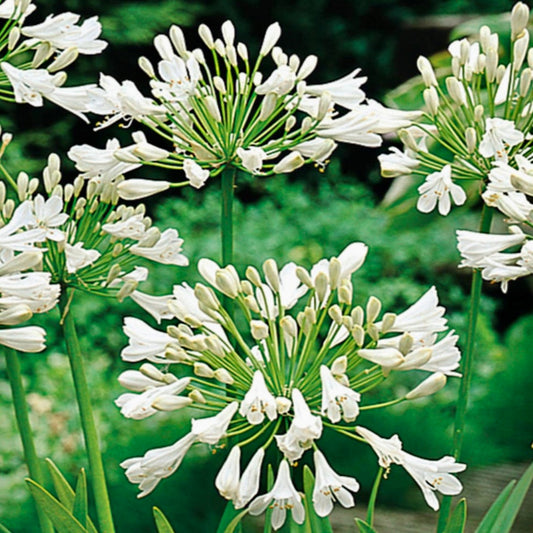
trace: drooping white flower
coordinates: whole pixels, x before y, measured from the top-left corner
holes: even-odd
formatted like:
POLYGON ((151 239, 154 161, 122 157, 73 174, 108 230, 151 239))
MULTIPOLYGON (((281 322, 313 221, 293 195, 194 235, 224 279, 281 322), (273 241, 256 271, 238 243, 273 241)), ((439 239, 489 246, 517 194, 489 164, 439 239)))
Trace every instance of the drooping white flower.
POLYGON ((283 435, 276 435, 276 439, 278 447, 284 454, 287 459, 293 463, 303 455, 304 451, 312 446, 312 441, 320 438, 322 431, 322 421, 320 417, 312 414, 303 396, 299 390, 295 388, 292 391, 292 396, 294 416, 288 431, 283 435))
POLYGON ((317 138, 307 141, 302 142, 290 149, 298 152, 305 158, 316 162, 319 164, 325 164, 338 145, 331 139, 326 139, 318 137, 317 138))
POLYGON ((402 128, 406 128, 412 125, 413 121, 421 117, 423 113, 420 111, 406 111, 397 109, 387 108, 375 100, 369 99, 367 103, 368 108, 373 116, 377 119, 377 123, 372 129, 373 133, 383 134, 396 132, 402 128))
POLYGON ((390 147, 389 149, 390 153, 378 155, 378 159, 381 167, 381 175, 386 178, 391 178, 406 175, 410 175, 414 169, 420 165, 420 162, 407 151, 402 152, 397 147, 390 147))
POLYGON ((293 88, 296 82, 296 73, 287 65, 282 65, 277 67, 265 81, 256 88, 256 93, 260 95, 265 95, 269 93, 273 93, 279 96, 282 96, 290 92, 293 88))
POLYGON ((420 383, 413 389, 406 394, 405 398, 408 400, 412 400, 425 397, 434 394, 442 389, 446 385, 447 379, 444 374, 440 372, 437 372, 432 374, 427 378, 420 383))
POLYGON ((341 476, 334 471, 328 463, 321 451, 317 450, 314 453, 315 475, 315 482, 312 499, 315 512, 321 517, 328 516, 333 509, 333 505, 335 500, 339 501, 346 509, 355 505, 353 497, 350 492, 357 492, 359 489, 359 484, 354 477, 341 476))
POLYGON ((451 208, 451 202, 450 197, 456 205, 462 205, 466 200, 466 194, 462 188, 454 183, 451 178, 451 165, 445 165, 442 170, 430 174, 426 177, 426 181, 417 189, 421 196, 420 196, 417 203, 417 209, 424 213, 430 213, 438 205, 438 210, 440 214, 444 216, 448 214, 451 208))
POLYGON ((183 169, 187 178, 192 186, 197 189, 201 188, 209 177, 209 170, 203 168, 197 163, 192 159, 185 159, 183 162, 183 169))
POLYGON ((485 131, 479 146, 479 153, 485 157, 493 157, 497 160, 507 161, 507 149, 521 143, 524 139, 524 133, 517 129, 513 121, 497 118, 486 118, 485 131))
POLYGON ((136 214, 124 220, 120 220, 112 223, 107 223, 102 226, 102 230, 115 238, 139 240, 146 234, 146 225, 143 223, 144 215, 140 214, 136 214))
POLYGON ((56 304, 58 300, 60 292, 59 284, 50 284, 51 278, 51 274, 47 272, 26 272, 0 276, 0 306, 6 307, 22 304, 28 306, 32 313, 43 313, 53 308, 56 304))
POLYGON ((242 416, 247 418, 249 423, 253 425, 261 424, 266 416, 272 421, 277 418, 277 410, 274 396, 270 392, 267 387, 262 372, 256 371, 254 374, 252 383, 249 390, 244 397, 239 408, 239 412, 242 416))
POLYGON ((446 456, 437 461, 427 460, 416 457, 407 453, 402 450, 402 444, 397 434, 386 440, 367 429, 359 426, 355 428, 356 432, 362 435, 378 456, 380 466, 387 468, 392 464, 398 464, 404 467, 417 483, 421 489, 428 505, 434 510, 438 510, 439 504, 434 491, 438 491, 446 495, 455 495, 461 493, 462 485, 451 473, 461 472, 466 468, 465 464, 455 462, 454 458, 446 456))
POLYGON ((330 94, 332 102, 350 110, 354 109, 357 106, 365 99, 365 93, 360 87, 367 81, 367 77, 357 77, 361 69, 357 68, 345 76, 331 82, 321 84, 309 85, 305 86, 305 93, 313 96, 320 97, 325 90, 330 94))
POLYGON ((83 242, 79 242, 73 245, 66 243, 65 246, 65 252, 67 272, 71 274, 94 263, 101 255, 97 250, 83 248, 83 242))
POLYGON ((45 349, 45 342, 46 332, 43 328, 35 326, 24 326, 26 327, 21 327, 5 329, 0 329, 0 344, 14 349, 18 351, 32 353, 39 352, 45 349))
POLYGON ((80 53, 92 55, 100 53, 106 48, 107 44, 105 41, 98 39, 102 29, 97 17, 92 17, 84 21, 81 25, 77 26, 80 16, 74 13, 68 12, 57 15, 49 15, 42 23, 32 26, 25 26, 21 28, 22 35, 34 38, 39 41, 49 43, 53 51, 74 48, 80 53))
POLYGON ((376 147, 382 145, 382 138, 373 129, 378 125, 379 120, 368 106, 359 106, 339 118, 327 119, 323 120, 317 128, 317 132, 320 137, 329 138, 336 141, 370 147, 376 147))
POLYGON ((261 447, 256 451, 243 473, 240 479, 237 494, 233 501, 236 509, 243 508, 257 493, 259 488, 261 467, 265 452, 264 448, 261 447))
POLYGON ((291 510, 292 518, 297 524, 303 524, 305 517, 305 509, 300 495, 296 490, 291 480, 289 466, 286 460, 282 460, 280 464, 276 480, 271 491, 254 499, 249 506, 249 513, 252 515, 260 515, 266 508, 270 506, 272 510, 271 523, 274 530, 278 530, 285 522, 287 509, 291 510))
POLYGON ((170 320, 174 315, 169 307, 169 302, 173 299, 171 295, 158 296, 154 296, 135 290, 130 296, 131 299, 146 311, 160 324, 161 319, 170 320))
POLYGON ((181 253, 182 249, 183 239, 179 238, 178 231, 172 228, 167 228, 161 235, 157 243, 150 247, 143 246, 139 244, 134 245, 130 248, 130 252, 136 255, 141 256, 162 264, 170 264, 178 266, 188 266, 188 259, 181 253))
POLYGON ((320 368, 320 374, 322 385, 322 414, 327 416, 331 422, 336 423, 342 419, 347 422, 353 422, 356 418, 359 412, 359 408, 360 394, 340 383, 336 380, 327 366, 323 365, 320 368))
POLYGON ((238 495, 240 475, 240 463, 241 451, 238 445, 233 446, 224 463, 218 473, 215 479, 215 485, 220 494, 225 498, 229 500, 234 500, 238 495))
POLYGON ((149 451, 142 457, 137 457, 125 460, 120 465, 125 471, 126 476, 131 483, 138 484, 141 491, 137 496, 139 498, 144 497, 154 490, 161 479, 168 477, 174 473, 181 463, 184 457, 196 439, 192 433, 190 433, 170 446, 154 449, 149 451))
POLYGON ((238 408, 239 404, 234 401, 229 404, 215 416, 198 419, 192 419, 192 426, 191 433, 196 436, 196 441, 214 445, 224 436, 230 423, 238 408))

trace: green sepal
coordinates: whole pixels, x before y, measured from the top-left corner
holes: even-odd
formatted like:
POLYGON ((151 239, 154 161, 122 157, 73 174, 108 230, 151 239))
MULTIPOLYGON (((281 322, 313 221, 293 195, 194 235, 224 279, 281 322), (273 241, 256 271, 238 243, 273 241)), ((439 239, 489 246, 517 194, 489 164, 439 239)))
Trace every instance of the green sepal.
MULTIPOLYGON (((53 461, 47 458, 45 461, 48 467, 52 480, 57 498, 69 510, 73 510, 74 506, 75 506, 76 494, 59 469, 53 462, 53 461)), ((85 525, 89 533, 99 533, 90 518, 87 515, 87 521, 85 525)))
POLYGON ((533 480, 533 462, 524 473, 518 482, 513 481, 508 484, 492 505, 476 530, 476 533, 509 533, 518 513, 529 488, 533 480))
POLYGON ((25 479, 30 491, 36 503, 48 517, 56 529, 62 533, 87 533, 88 530, 73 516, 71 511, 62 504, 45 489, 37 483, 30 479, 25 479))
POLYGON ((360 533, 378 533, 375 529, 362 519, 356 518, 355 521, 360 533))
POLYGON ((455 508, 445 529, 443 533, 464 533, 466 525, 467 513, 467 506, 466 499, 462 498, 459 502, 455 508))
POLYGON ((155 507, 153 509, 153 513, 157 531, 159 533, 175 533, 170 523, 163 513, 159 508, 155 507))

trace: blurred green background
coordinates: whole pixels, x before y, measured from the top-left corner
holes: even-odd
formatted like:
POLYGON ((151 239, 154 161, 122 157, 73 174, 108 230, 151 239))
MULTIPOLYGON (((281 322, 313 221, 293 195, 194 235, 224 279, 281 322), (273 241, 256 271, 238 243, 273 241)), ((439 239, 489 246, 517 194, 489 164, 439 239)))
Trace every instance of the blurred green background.
MULTIPOLYGON (((238 176, 236 196, 236 265, 259 264, 270 256, 282 263, 292 260, 307 266, 320 258, 338 254, 349 242, 361 240, 370 245, 369 259, 353 280, 361 302, 372 293, 382 299, 385 309, 400 311, 435 283, 452 327, 464 334, 470 272, 457 270, 459 258, 455 245, 454 228, 475 229, 478 223, 477 204, 454 210, 450 216, 422 215, 398 202, 386 207, 380 203, 391 182, 380 178, 376 156, 386 149, 373 150, 342 146, 324 174, 310 167, 271 180, 238 176)), ((310 81, 318 83, 338 78, 359 66, 369 79, 364 88, 369 97, 383 101, 391 90, 415 74, 418 54, 430 55, 446 48, 451 28, 478 15, 509 11, 512 1, 425 0, 408 2, 395 0, 260 2, 249 0, 165 1, 123 2, 96 0, 41 1, 28 23, 37 23, 49 14, 70 10, 86 16, 99 15, 110 47, 100 56, 80 58, 68 78, 72 84, 95 82, 99 71, 134 81, 147 93, 146 79, 136 65, 140 54, 156 59, 150 41, 173 23, 182 25, 190 47, 200 44, 195 28, 203 21, 216 30, 227 17, 235 23, 238 38, 257 51, 267 24, 279 20, 283 31, 280 44, 287 53, 316 54, 320 62, 310 81)), ((185 420, 173 413, 140 421, 124 420, 112 402, 122 391, 115 378, 126 367, 118 355, 126 340, 121 328, 123 316, 134 314, 148 320, 130 301, 120 306, 114 302, 82 297, 75 307, 98 418, 118 531, 152 531, 151 506, 158 505, 180 532, 207 533, 214 531, 224 504, 212 483, 223 458, 201 449, 189 454, 177 474, 162 482, 153 494, 140 501, 118 465, 123 459, 144 454, 147 449, 172 443, 186 431, 185 420)), ((477 345, 477 362, 464 458, 470 467, 530 459, 531 425, 529 393, 533 386, 530 358, 533 323, 530 282, 523 280, 512 282, 504 299, 497 286, 485 285, 477 345)), ((85 461, 64 346, 56 327, 57 315, 41 318, 49 332, 49 349, 41 354, 25 355, 23 361, 39 452, 52 458, 71 480, 85 461)), ((72 145, 86 142, 101 148, 114 135, 129 141, 129 132, 111 129, 94 133, 92 127, 50 105, 38 110, 24 105, 2 109, 2 128, 16 135, 5 159, 9 169, 38 175, 50 150, 62 155, 65 179, 74 177, 74 169, 65 154, 72 145)), ((156 266, 144 291, 156 294, 169 294, 173 284, 197 279, 194 266, 200 257, 218 258, 219 182, 215 180, 200 191, 184 190, 174 199, 156 199, 147 206, 158 227, 178 227, 192 266, 186 269, 156 266)), ((453 381, 435 397, 382 411, 367 424, 385 437, 398 432, 409 452, 433 459, 449 452, 457 383, 453 381)), ((0 359, 0 521, 16 533, 37 531, 32 506, 22 481, 26 473, 13 420, 8 382, 0 359)), ((335 438, 329 444, 328 456, 338 471, 358 478, 362 487, 359 500, 366 500, 376 471, 376 458, 369 450, 335 438)), ((424 508, 423 500, 411 480, 396 468, 382 486, 380 501, 388 505, 424 508)), ((136 177, 154 176, 153 168, 137 170, 136 177)), ((391 390, 411 385, 400 379, 390 384, 391 390)))

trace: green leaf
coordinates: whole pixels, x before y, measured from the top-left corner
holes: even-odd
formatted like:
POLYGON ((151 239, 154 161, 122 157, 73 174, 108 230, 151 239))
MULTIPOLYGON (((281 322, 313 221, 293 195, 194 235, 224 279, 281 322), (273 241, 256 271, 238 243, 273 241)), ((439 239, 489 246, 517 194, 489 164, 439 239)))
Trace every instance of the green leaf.
POLYGON ((0 525, 0 533, 12 533, 11 531, 1 524, 0 525))
POLYGON ((216 531, 216 533, 223 533, 227 531, 229 524, 233 522, 235 517, 241 514, 241 512, 235 509, 232 501, 228 501, 223 513, 216 531))
POLYGON ((29 489, 37 504, 45 513, 51 521, 56 529, 62 533, 87 533, 87 529, 83 527, 67 508, 63 505, 47 491, 37 483, 30 479, 26 479, 29 489))
MULTIPOLYGON (((49 458, 45 459, 50 473, 56 494, 62 504, 69 510, 73 510, 76 494, 59 469, 49 458)), ((86 526, 89 532, 90 533, 99 533, 89 517, 88 516, 86 526)))
POLYGON ((223 533, 235 533, 240 530, 241 532, 242 530, 241 525, 241 521, 244 516, 248 513, 248 509, 245 509, 237 514, 229 523, 223 533))
POLYGON ((455 508, 445 529, 443 533, 463 533, 465 529, 467 516, 467 506, 466 501, 463 497, 459 502, 455 508))
POLYGON ((366 522, 356 517, 355 522, 358 527, 360 533, 377 533, 377 531, 371 526, 366 522))
POLYGON ((314 477, 310 468, 306 464, 303 469, 303 479, 306 508, 306 515, 309 519, 312 532, 333 533, 329 518, 325 517, 326 518, 319 517, 316 513, 313 507, 312 502, 314 483, 314 477))
POLYGON ((507 533, 511 531, 512 526, 521 507, 525 497, 533 480, 533 462, 524 473, 520 479, 516 484, 500 512, 497 517, 493 526, 490 530, 490 533, 507 533))
MULTIPOLYGON (((271 533, 272 531, 271 524, 271 520, 272 510, 269 506, 265 514, 265 521, 263 533, 271 533)), ((270 491, 274 483, 274 475, 272 465, 269 464, 267 471, 267 490, 270 491)))
POLYGON ((85 471, 82 467, 79 474, 76 486, 74 504, 72 509, 73 515, 81 524, 85 528, 87 527, 88 517, 87 485, 85 471))
POLYGON ((156 507, 153 508, 153 513, 156 525, 157 531, 159 533, 175 533, 173 529, 168 520, 160 509, 156 507))

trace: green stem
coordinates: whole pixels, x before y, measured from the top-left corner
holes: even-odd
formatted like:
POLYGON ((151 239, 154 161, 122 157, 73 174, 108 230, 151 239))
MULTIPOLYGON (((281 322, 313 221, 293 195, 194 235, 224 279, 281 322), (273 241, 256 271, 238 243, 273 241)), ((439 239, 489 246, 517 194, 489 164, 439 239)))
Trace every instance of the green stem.
MULTIPOLYGON (((30 477, 40 485, 44 485, 44 478, 39 459, 37 455, 30 423, 28 407, 26 400, 19 360, 16 351, 6 347, 5 354, 7 372, 12 394, 16 420, 23 447, 24 458, 27 465, 30 477)), ((37 513, 42 533, 53 533, 54 529, 50 521, 40 507, 37 504, 37 513)))
POLYGON ((373 523, 374 513, 376 501, 380 483, 383 475, 384 469, 380 467, 377 474, 372 490, 369 500, 366 523, 372 527, 373 523))
POLYGON ((115 533, 101 455, 98 434, 93 413, 89 389, 86 377, 83 358, 76 331, 74 319, 70 310, 71 298, 64 289, 60 302, 60 307, 62 319, 61 323, 64 335, 72 373, 88 458, 94 496, 99 525, 101 533, 115 533))
MULTIPOLYGON (((472 274, 469 311, 468 316, 467 334, 465 348, 462 358, 462 376, 455 418, 454 431, 454 435, 453 454, 456 460, 460 459, 463 444, 469 395, 473 374, 474 352, 476 337, 476 330, 482 286, 482 278, 480 270, 474 270, 472 274)), ((443 499, 437 527, 437 533, 442 533, 446 526, 448 520, 451 507, 451 496, 445 496, 443 499)), ((482 211, 480 223, 480 232, 485 233, 490 231, 493 210, 484 204, 482 211)))
POLYGON ((233 201, 236 169, 229 167, 222 172, 221 178, 222 198, 221 221, 221 233, 222 255, 222 266, 225 266, 233 262, 233 201))

